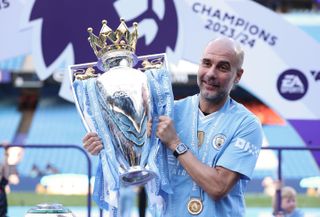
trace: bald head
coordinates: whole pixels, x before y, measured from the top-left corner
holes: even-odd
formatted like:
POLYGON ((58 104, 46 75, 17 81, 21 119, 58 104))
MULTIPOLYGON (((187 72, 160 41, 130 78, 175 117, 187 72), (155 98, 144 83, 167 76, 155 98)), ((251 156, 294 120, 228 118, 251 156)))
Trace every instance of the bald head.
POLYGON ((207 45, 204 51, 204 53, 208 52, 209 49, 210 51, 213 47, 218 49, 219 50, 223 51, 232 55, 234 55, 235 59, 235 64, 239 70, 240 69, 241 69, 243 64, 244 58, 244 53, 241 47, 236 41, 231 38, 225 37, 218 37, 218 38, 211 40, 207 45))

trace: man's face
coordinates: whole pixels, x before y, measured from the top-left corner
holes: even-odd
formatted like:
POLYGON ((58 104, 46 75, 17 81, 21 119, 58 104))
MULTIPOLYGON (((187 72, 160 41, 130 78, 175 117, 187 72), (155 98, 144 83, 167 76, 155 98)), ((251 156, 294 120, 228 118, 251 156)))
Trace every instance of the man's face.
POLYGON ((242 69, 239 69, 238 60, 232 43, 225 40, 223 41, 216 41, 209 43, 205 50, 199 66, 198 75, 197 80, 200 91, 201 99, 205 100, 209 102, 217 102, 215 103, 223 102, 228 96, 234 84, 240 80, 242 73, 242 69))

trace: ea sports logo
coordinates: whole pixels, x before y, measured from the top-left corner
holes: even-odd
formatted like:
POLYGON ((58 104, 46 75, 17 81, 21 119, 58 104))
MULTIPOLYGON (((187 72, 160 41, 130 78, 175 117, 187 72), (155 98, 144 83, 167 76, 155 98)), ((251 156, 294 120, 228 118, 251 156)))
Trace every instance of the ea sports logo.
POLYGON ((281 96, 288 100, 298 100, 302 98, 306 93, 308 89, 308 82, 306 77, 303 73, 298 70, 294 69, 290 69, 285 71, 279 76, 277 83, 277 89, 281 96))

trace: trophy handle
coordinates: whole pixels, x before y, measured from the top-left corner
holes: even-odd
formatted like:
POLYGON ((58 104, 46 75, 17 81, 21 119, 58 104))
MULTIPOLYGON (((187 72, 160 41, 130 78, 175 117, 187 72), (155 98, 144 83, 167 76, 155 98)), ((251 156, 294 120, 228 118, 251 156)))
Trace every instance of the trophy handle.
POLYGON ((91 123, 90 125, 87 123, 91 121, 86 118, 85 117, 83 111, 80 107, 80 102, 78 98, 78 95, 75 89, 74 84, 76 77, 77 73, 81 72, 84 74, 88 68, 92 68, 92 67, 96 66, 97 62, 89 62, 91 63, 87 63, 81 64, 71 65, 68 67, 70 83, 71 89, 73 94, 74 103, 79 114, 81 118, 82 123, 88 133, 89 132, 96 131, 91 123))

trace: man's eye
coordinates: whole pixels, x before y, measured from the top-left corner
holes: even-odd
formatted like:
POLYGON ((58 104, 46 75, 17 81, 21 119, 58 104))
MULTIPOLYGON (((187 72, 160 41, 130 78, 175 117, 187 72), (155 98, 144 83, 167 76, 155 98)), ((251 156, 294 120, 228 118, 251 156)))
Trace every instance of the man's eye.
POLYGON ((202 63, 202 65, 206 67, 210 67, 212 65, 210 61, 203 60, 202 63))
POLYGON ((229 71, 230 69, 230 67, 228 65, 224 64, 221 65, 220 64, 218 68, 222 71, 229 71))

